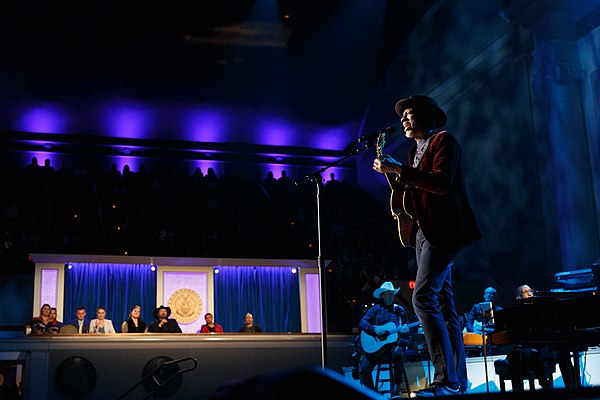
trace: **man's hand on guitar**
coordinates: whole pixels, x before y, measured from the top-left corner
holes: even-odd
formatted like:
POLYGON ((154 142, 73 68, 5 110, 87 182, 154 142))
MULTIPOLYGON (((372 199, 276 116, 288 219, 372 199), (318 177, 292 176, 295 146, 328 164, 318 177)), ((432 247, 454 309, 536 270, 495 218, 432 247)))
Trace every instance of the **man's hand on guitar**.
POLYGON ((375 158, 373 164, 373 169, 380 173, 393 173, 400 174, 402 170, 403 165, 388 155, 384 154, 379 157, 375 158))
POLYGON ((374 329, 373 333, 374 333, 376 337, 381 337, 386 336, 389 334, 389 330, 380 326, 375 326, 374 329))
MULTIPOLYGON (((385 327, 381 326, 375 326, 374 330, 373 332, 376 337, 381 338, 386 337, 390 334, 390 330, 385 327)), ((393 330, 397 332, 405 333, 409 332, 410 327, 406 324, 404 324, 398 329, 393 330)))

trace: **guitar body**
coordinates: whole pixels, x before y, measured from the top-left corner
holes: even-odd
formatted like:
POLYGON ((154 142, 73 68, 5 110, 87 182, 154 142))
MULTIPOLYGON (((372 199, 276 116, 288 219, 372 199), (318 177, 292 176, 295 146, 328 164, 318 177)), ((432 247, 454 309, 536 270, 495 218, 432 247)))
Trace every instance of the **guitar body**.
MULTIPOLYGON (((412 204, 412 200, 410 197, 407 186, 396 181, 397 176, 393 174, 385 174, 391 190, 390 201, 390 207, 392 214, 398 225, 399 238, 401 243, 404 247, 411 247, 410 242, 410 238, 414 214, 412 204)), ((385 144, 385 131, 379 135, 376 146, 377 157, 381 157, 383 154, 383 147, 385 144)))
MULTIPOLYGON (((382 350, 384 346, 389 344, 394 343, 398 340, 398 333, 394 332, 382 338, 372 336, 363 331, 361 334, 361 344, 363 349, 366 353, 373 354, 378 352, 382 350)), ((397 329, 397 325, 392 322, 380 326, 388 330, 393 331, 397 329)))
POLYGON ((405 247, 411 247, 410 242, 410 236, 413 223, 412 211, 410 195, 406 189, 400 187, 401 185, 397 184, 394 177, 389 174, 385 174, 391 189, 390 202, 390 207, 392 214, 398 225, 398 231, 401 244, 405 247), (396 185, 397 189, 394 188, 396 185))
MULTIPOLYGON (((388 331, 386 335, 378 337, 370 335, 364 331, 361 332, 361 346, 366 353, 372 354, 377 353, 383 349, 387 345, 397 342, 398 338, 398 333, 403 327, 397 327, 395 323, 391 322, 378 326, 388 331)), ((420 325, 419 321, 407 325, 409 329, 420 325)))

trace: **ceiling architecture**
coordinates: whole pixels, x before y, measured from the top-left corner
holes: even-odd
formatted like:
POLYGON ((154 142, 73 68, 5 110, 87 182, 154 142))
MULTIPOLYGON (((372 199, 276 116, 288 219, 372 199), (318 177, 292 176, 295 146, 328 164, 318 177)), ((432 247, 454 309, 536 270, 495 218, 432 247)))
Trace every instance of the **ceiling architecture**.
POLYGON ((149 157, 168 157, 230 159, 248 158, 260 163, 282 154, 291 163, 313 165, 338 157, 343 149, 359 135, 360 120, 381 77, 401 45, 434 1, 346 1, 342 0, 322 1, 225 1, 215 2, 164 2, 156 4, 137 2, 88 2, 66 5, 51 2, 13 1, 3 4, 0 16, 0 118, 4 140, 12 149, 21 151, 46 150, 64 153, 127 154, 149 157))

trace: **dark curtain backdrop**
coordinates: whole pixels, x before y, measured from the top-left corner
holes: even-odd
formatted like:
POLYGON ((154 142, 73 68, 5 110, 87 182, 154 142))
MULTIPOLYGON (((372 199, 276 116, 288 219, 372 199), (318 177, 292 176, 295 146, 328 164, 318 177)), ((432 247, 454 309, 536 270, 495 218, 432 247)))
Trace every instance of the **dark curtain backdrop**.
POLYGON ((293 273, 291 268, 282 267, 228 266, 219 268, 220 272, 215 275, 215 321, 221 324, 226 332, 237 332, 240 326, 244 325, 244 316, 248 311, 254 316, 254 322, 262 327, 264 332, 301 332, 301 325, 299 291, 299 273, 293 273))
POLYGON ((86 307, 88 320, 96 318, 96 310, 98 306, 105 306, 107 313, 107 319, 112 320, 117 332, 121 331, 121 324, 128 317, 130 310, 136 305, 140 305, 142 312, 142 319, 149 324, 153 321, 153 312, 156 307, 156 293, 157 287, 156 272, 151 270, 152 264, 81 263, 71 263, 72 269, 65 268, 65 307, 64 314, 66 323, 74 318, 79 305, 86 307))

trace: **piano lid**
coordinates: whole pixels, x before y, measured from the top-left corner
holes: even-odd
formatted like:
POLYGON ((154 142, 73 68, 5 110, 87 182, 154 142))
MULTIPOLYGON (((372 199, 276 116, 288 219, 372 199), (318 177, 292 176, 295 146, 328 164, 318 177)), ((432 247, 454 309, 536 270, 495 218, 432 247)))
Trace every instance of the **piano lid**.
POLYGON ((512 336, 519 338, 526 338, 549 333, 571 332, 581 330, 600 330, 600 295, 591 294, 589 295, 572 297, 552 296, 536 296, 525 299, 516 300, 513 306, 504 308, 495 312, 495 332, 510 331, 512 336))

